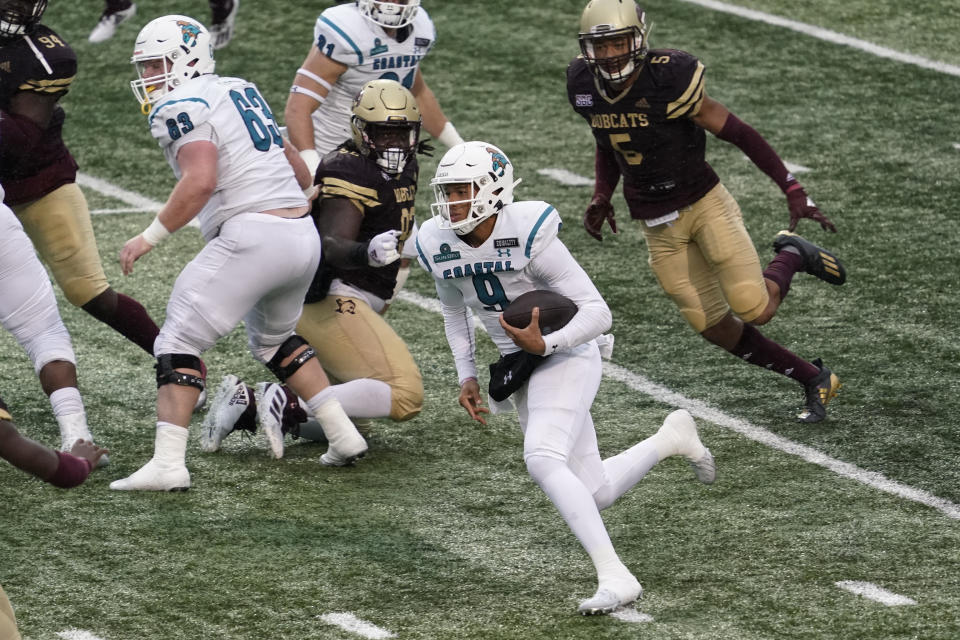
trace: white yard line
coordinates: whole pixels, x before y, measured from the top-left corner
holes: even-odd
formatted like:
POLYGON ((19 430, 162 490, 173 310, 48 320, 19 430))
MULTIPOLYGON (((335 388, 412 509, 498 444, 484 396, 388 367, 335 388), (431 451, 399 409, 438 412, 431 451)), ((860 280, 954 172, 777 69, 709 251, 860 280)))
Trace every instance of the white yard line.
POLYGON ((67 630, 58 632, 55 634, 64 640, 103 640, 99 637, 85 630, 69 629, 67 630))
POLYGON ((870 600, 878 602, 887 606, 894 606, 917 605, 916 601, 911 598, 885 590, 877 585, 869 582, 849 581, 839 581, 834 584, 840 588, 870 600))
POLYGON ((960 77, 960 66, 950 64, 895 50, 827 29, 747 8, 714 0, 681 0, 685 2, 701 6, 709 9, 734 15, 751 20, 785 28, 825 41, 857 49, 881 58, 890 59, 946 74, 960 77))
POLYGON ((340 628, 348 632, 373 640, 378 640, 392 638, 396 637, 396 634, 392 632, 360 619, 350 613, 336 613, 328 613, 317 617, 326 623, 340 628))
POLYGON ((77 183, 81 186, 86 187, 107 196, 117 199, 139 211, 157 211, 162 207, 163 203, 155 201, 136 193, 128 191, 106 181, 78 171, 77 178, 77 183))
MULTIPOLYGON (((826 468, 836 474, 898 497, 916 502, 935 509, 954 519, 960 519, 960 506, 922 490, 891 480, 878 473, 859 468, 855 465, 833 458, 813 448, 790 440, 743 420, 728 415, 701 401, 689 398, 647 378, 610 362, 605 362, 603 366, 605 376, 663 403, 688 410, 692 415, 738 433, 747 438, 779 451, 799 457, 807 462, 826 468)), ((430 311, 439 312, 439 300, 429 299, 409 291, 400 291, 400 299, 430 311)))
POLYGON ((565 169, 556 168, 537 169, 538 174, 548 177, 562 184, 570 186, 592 186, 594 183, 593 179, 578 175, 565 169))
POLYGON ((609 616, 625 622, 634 623, 646 623, 653 622, 654 618, 650 615, 638 611, 634 608, 620 608, 609 614, 609 616))

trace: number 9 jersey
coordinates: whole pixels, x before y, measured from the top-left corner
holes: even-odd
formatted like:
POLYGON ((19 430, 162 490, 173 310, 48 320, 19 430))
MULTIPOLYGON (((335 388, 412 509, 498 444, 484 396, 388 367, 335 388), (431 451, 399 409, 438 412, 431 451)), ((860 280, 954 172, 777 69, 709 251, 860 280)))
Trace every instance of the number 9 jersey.
POLYGON ((411 24, 396 30, 392 38, 383 28, 362 15, 354 2, 331 7, 323 11, 317 20, 314 29, 314 43, 322 54, 347 68, 330 89, 324 101, 313 114, 315 141, 315 148, 322 157, 352 136, 350 124, 352 102, 362 87, 369 81, 380 79, 393 79, 411 90, 421 60, 433 47, 436 37, 434 24, 423 7, 419 7, 411 24))
POLYGON ((217 236, 220 226, 235 214, 305 206, 307 202, 298 184, 291 166, 285 156, 279 128, 271 110, 255 85, 242 79, 206 74, 187 82, 165 95, 149 114, 150 132, 158 141, 177 179, 182 178, 176 156, 182 145, 196 141, 212 141, 218 148, 217 186, 214 193, 198 215, 202 233, 207 241, 217 236))

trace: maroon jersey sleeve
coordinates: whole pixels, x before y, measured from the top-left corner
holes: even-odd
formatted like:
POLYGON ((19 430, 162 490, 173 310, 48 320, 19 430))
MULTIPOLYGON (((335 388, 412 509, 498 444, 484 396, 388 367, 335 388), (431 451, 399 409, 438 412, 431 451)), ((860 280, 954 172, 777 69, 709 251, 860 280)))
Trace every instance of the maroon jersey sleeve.
MULTIPOLYGON (((28 92, 58 100, 68 92, 77 72, 77 58, 71 47, 47 26, 39 25, 35 32, 0 47, 0 119, 9 116, 14 96, 22 92, 28 92)), ((74 181, 77 166, 62 140, 63 109, 57 105, 49 122, 38 134, 27 139, 28 145, 11 145, 0 139, 0 180, 6 192, 6 203, 13 205, 35 200, 63 184, 74 181)), ((5 128, 0 120, 0 137, 5 128)), ((11 131, 9 137, 15 137, 16 131, 11 131)), ((14 124, 15 118, 11 118, 10 126, 14 124)))
MULTIPOLYGON (((318 168, 317 177, 320 184, 320 200, 331 198, 345 198, 351 200, 362 212, 363 218, 355 241, 365 243, 380 233, 394 229, 401 229, 400 245, 406 240, 412 229, 414 217, 414 203, 419 168, 415 157, 409 161, 401 174, 395 177, 384 174, 374 162, 362 156, 348 144, 324 156, 318 168)), ((355 269, 341 269, 331 265, 322 265, 321 268, 329 270, 331 276, 360 289, 367 291, 385 300, 392 296, 399 265, 398 261, 384 267, 363 267, 355 269)), ((313 209, 322 211, 322 201, 313 209)))

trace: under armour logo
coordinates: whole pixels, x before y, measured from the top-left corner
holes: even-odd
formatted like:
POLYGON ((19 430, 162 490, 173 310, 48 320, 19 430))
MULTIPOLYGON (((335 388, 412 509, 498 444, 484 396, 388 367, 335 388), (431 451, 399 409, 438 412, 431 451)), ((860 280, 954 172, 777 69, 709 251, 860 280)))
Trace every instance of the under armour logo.
POLYGON ((508 384, 512 379, 512 371, 508 371, 505 375, 504 377, 503 384, 508 384))

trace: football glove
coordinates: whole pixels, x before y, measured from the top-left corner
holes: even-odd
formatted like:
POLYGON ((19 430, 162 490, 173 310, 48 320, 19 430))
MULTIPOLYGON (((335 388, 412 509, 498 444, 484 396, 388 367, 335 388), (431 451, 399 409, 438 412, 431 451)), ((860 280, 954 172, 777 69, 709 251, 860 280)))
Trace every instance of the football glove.
POLYGON ((608 221, 612 232, 616 235, 617 229, 614 217, 614 210, 612 205, 607 197, 600 194, 595 195, 586 209, 583 220, 583 224, 587 233, 599 241, 602 241, 602 232, 604 220, 608 221))
POLYGON ((401 255, 398 249, 399 236, 403 233, 399 230, 390 230, 373 237, 369 242, 367 247, 368 265, 375 267, 381 267, 386 266, 399 259, 401 255))
POLYGON ((828 230, 832 232, 836 232, 836 227, 817 207, 812 199, 808 196, 803 187, 796 183, 788 189, 786 194, 790 216, 789 226, 788 228, 791 232, 795 230, 801 218, 809 218, 819 223, 824 230, 828 230))

